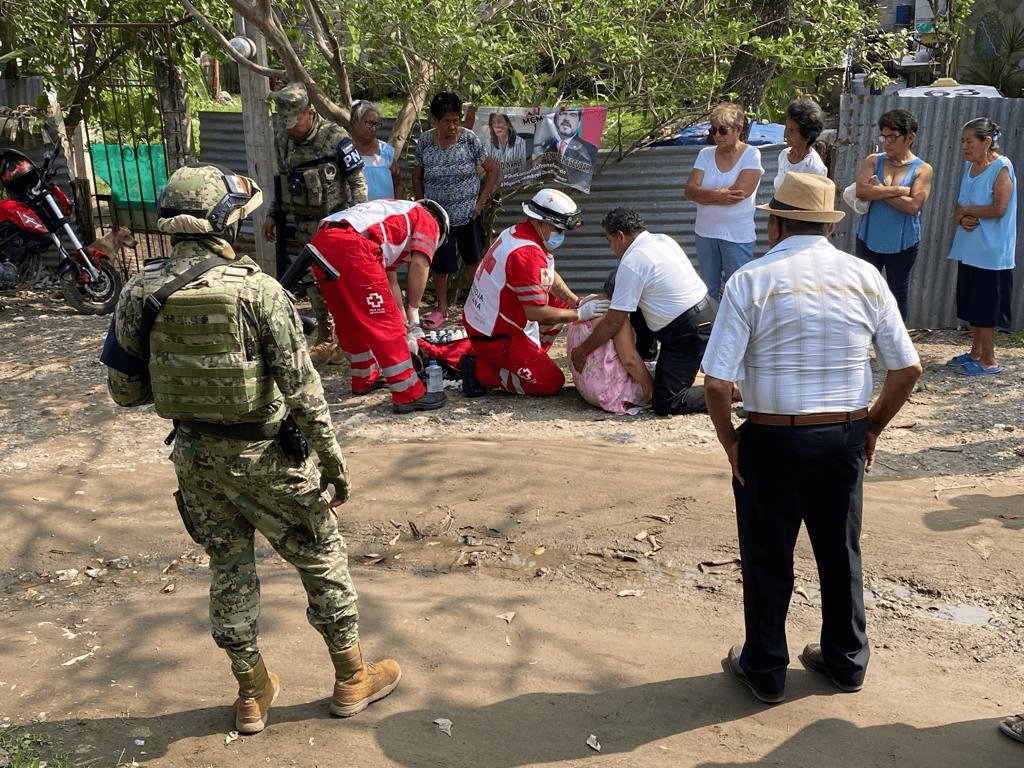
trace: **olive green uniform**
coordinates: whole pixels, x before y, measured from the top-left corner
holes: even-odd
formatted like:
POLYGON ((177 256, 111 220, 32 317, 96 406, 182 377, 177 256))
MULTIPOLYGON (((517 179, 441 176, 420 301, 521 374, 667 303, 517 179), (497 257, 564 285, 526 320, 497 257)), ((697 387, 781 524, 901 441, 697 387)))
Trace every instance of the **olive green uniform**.
POLYGON ((115 313, 117 343, 130 354, 140 355, 139 335, 144 298, 188 268, 218 253, 227 259, 169 296, 151 330, 148 375, 130 375, 109 367, 108 385, 112 398, 123 407, 153 403, 158 414, 179 424, 171 457, 178 478, 182 518, 191 535, 211 557, 210 615, 215 643, 226 650, 236 671, 248 670, 258 662, 259 583, 254 558, 254 533, 258 530, 299 573, 308 597, 307 619, 321 633, 332 653, 351 647, 358 641, 356 595, 348 572, 346 546, 319 482, 334 482, 336 494, 347 499, 347 469, 333 429, 321 382, 310 360, 295 310, 281 286, 247 257, 236 259, 227 242, 213 237, 177 238, 170 259, 151 260, 125 287, 115 313), (288 412, 319 457, 320 469, 311 457, 299 462, 283 453, 279 440, 271 437, 230 437, 232 431, 273 431, 288 412))
MULTIPOLYGON (((346 175, 335 160, 338 142, 351 138, 342 127, 314 113, 312 126, 309 133, 299 141, 291 137, 282 124, 275 127, 275 144, 281 196, 275 203, 293 216, 296 229, 296 239, 303 245, 307 244, 317 229, 322 218, 351 204, 367 202, 368 192, 362 167, 346 175)), ((321 340, 333 340, 335 336, 334 322, 317 291, 310 291, 309 298, 315 312, 321 340)))

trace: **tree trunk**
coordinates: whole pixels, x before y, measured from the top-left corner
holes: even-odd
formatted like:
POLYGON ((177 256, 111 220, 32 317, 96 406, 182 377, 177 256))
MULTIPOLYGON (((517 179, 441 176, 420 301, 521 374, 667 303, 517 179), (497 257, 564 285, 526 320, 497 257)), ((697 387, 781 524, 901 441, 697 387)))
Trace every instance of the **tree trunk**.
POLYGON ((192 124, 187 91, 179 70, 166 56, 154 56, 155 82, 160 101, 160 109, 163 119, 164 141, 169 173, 196 160, 192 132, 192 124))
MULTIPOLYGON (((719 90, 720 97, 734 100, 746 109, 758 110, 764 97, 767 87, 776 74, 777 64, 774 60, 761 60, 757 58, 749 45, 743 43, 738 50, 725 80, 719 90)), ((792 0, 752 0, 751 9, 757 33, 762 38, 782 37, 788 29, 791 15, 792 0)))

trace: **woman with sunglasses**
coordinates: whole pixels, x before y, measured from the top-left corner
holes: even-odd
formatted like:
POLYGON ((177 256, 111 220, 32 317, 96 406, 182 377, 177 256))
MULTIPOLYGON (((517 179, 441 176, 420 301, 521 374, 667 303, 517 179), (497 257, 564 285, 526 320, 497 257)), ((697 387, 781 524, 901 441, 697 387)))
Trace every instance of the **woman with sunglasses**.
POLYGON ((752 259, 756 235, 754 226, 755 194, 764 171, 759 150, 739 139, 745 124, 744 114, 739 104, 721 103, 710 112, 709 146, 700 151, 685 185, 684 196, 696 204, 695 238, 699 271, 711 297, 719 300, 723 284, 738 268, 752 259))
POLYGON ((372 102, 365 100, 357 100, 352 105, 350 112, 350 123, 352 139, 364 162, 364 173, 367 183, 369 200, 398 198, 403 196, 401 176, 397 158, 393 147, 377 138, 381 120, 379 108, 372 102))
POLYGON ((885 113, 878 119, 880 152, 868 156, 863 162, 856 180, 856 196, 871 203, 868 212, 861 216, 857 232, 856 255, 872 264, 882 272, 897 301, 898 308, 905 322, 907 317, 910 274, 917 256, 920 239, 920 211, 930 192, 932 180, 932 167, 911 151, 919 127, 916 119, 907 110, 897 109, 885 113))

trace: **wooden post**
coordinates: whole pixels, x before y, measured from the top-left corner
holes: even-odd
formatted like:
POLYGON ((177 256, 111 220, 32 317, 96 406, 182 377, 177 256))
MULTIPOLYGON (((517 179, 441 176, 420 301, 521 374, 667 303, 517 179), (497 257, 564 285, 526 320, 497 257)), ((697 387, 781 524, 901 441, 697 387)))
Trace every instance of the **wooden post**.
MULTIPOLYGON (((254 258, 264 271, 276 276, 276 257, 273 245, 262 237, 262 227, 272 202, 275 165, 272 130, 268 105, 269 83, 265 76, 256 74, 243 66, 239 66, 239 75, 244 133, 249 176, 255 179, 264 192, 264 203, 252 216, 256 252, 254 258)), ((235 34, 247 36, 256 45, 255 63, 267 66, 266 44, 263 35, 256 27, 248 28, 243 17, 234 13, 235 34)))

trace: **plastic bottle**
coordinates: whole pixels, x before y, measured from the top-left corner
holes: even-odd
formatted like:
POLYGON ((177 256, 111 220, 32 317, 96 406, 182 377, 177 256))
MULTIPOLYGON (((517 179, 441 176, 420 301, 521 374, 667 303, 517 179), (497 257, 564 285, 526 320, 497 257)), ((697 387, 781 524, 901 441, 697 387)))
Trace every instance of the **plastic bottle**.
POLYGON ((431 359, 428 363, 426 370, 426 386, 427 392, 441 392, 443 389, 443 372, 436 360, 431 359))

